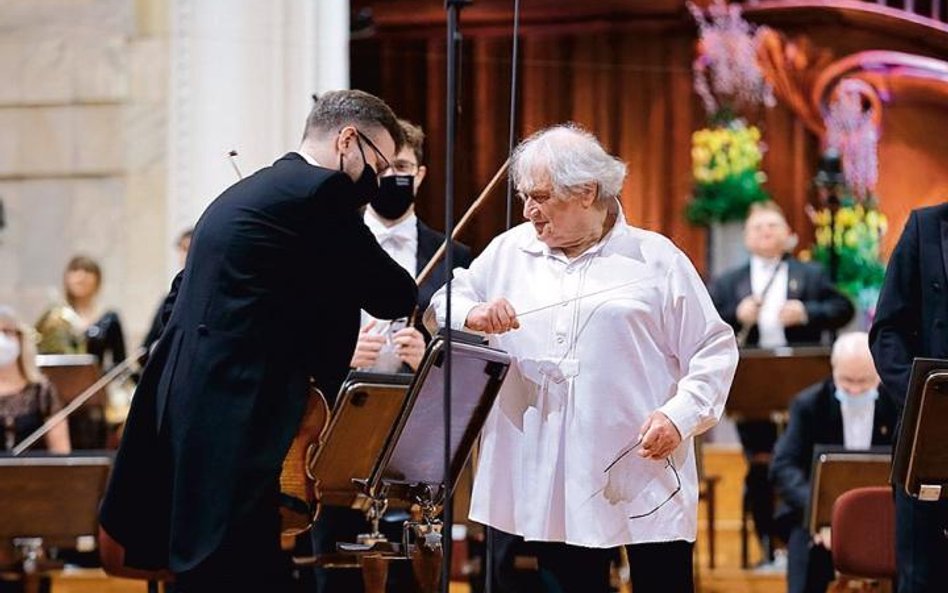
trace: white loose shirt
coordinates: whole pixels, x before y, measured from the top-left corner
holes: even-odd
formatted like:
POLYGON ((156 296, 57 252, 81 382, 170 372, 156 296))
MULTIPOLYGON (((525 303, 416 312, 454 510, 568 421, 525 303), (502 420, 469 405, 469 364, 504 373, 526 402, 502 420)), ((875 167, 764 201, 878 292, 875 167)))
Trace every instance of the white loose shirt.
POLYGON ((766 259, 756 256, 752 256, 750 269, 752 293, 760 298, 768 282, 773 278, 773 282, 767 292, 763 297, 757 322, 759 337, 758 345, 762 348, 775 348, 782 347, 787 345, 784 326, 779 317, 780 312, 787 300, 788 288, 788 266, 783 264, 782 258, 766 259))
MULTIPOLYGON (((454 270, 452 326, 460 328, 473 305, 505 296, 520 314, 521 329, 490 337, 490 344, 509 353, 514 361, 483 430, 470 518, 531 540, 564 542, 589 547, 611 547, 624 544, 696 539, 698 484, 692 437, 712 427, 720 418, 739 357, 732 329, 720 319, 702 282, 687 257, 664 236, 629 226, 621 214, 616 224, 603 240, 572 261, 539 241, 531 224, 525 223, 495 238, 467 270, 454 270), (642 460, 634 452, 608 472, 604 471, 623 449, 636 442, 645 419, 656 409, 665 413, 685 438, 671 457, 681 476, 681 491, 648 517, 629 519, 655 508, 675 490, 675 478, 663 461, 642 460), (567 301, 529 315, 532 309, 567 301)), ((444 288, 431 299, 438 321, 444 325, 444 288)))

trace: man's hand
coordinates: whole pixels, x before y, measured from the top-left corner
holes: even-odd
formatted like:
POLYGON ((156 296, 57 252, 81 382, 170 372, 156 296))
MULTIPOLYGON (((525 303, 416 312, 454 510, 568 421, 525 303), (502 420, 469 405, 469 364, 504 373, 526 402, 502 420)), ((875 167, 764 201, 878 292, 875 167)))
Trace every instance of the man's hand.
POLYGON ((369 368, 375 365, 381 349, 385 342, 385 336, 369 333, 376 324, 377 320, 373 320, 360 329, 358 340, 350 365, 353 368, 369 368))
POLYGON ((648 418, 641 428, 642 442, 639 452, 640 457, 652 459, 662 460, 668 457, 683 440, 677 428, 665 414, 659 411, 654 411, 648 418))
POLYGON ((805 306, 800 300, 788 300, 781 309, 779 316, 780 322, 786 327, 790 327, 804 325, 808 322, 808 317, 805 306))
POLYGON ((412 327, 406 327, 394 334, 393 341, 395 348, 395 352, 399 359, 410 366, 413 371, 417 371, 423 356, 425 349, 425 342, 421 333, 416 329, 412 327))
POLYGON ((484 304, 480 304, 471 309, 465 322, 467 328, 489 334, 501 334, 513 329, 518 329, 520 325, 513 307, 505 298, 499 298, 484 304))
POLYGON ((736 316, 739 322, 745 326, 753 326, 757 321, 760 310, 760 303, 754 296, 746 296, 739 304, 736 310, 736 316))

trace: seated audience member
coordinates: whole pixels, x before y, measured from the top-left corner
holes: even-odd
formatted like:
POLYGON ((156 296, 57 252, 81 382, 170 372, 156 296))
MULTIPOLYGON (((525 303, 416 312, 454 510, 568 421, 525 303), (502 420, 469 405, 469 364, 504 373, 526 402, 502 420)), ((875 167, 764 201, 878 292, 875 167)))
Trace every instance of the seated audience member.
MULTIPOLYGON (((750 256, 750 263, 720 275, 711 285, 710 294, 721 317, 735 329, 740 347, 770 348, 828 343, 828 334, 849 322, 855 312, 848 298, 835 289, 829 276, 819 264, 800 262, 788 254, 792 244, 792 232, 781 209, 771 201, 752 205, 745 227, 745 244, 750 256)), ((745 478, 744 505, 750 510, 765 557, 769 560, 773 558, 771 536, 774 508, 772 487, 768 479, 768 469, 777 435, 777 426, 771 421, 747 421, 736 424, 748 464, 748 471, 745 478)))
POLYGON ((872 361, 867 334, 862 332, 844 333, 834 344, 832 354, 832 377, 808 388, 796 396, 791 406, 789 425, 777 442, 771 472, 774 485, 784 504, 776 519, 777 529, 788 542, 788 593, 824 593, 835 576, 828 542, 823 542, 819 536, 812 538, 804 524, 804 513, 809 503, 811 465, 815 445, 842 445, 848 449, 867 449, 872 446, 891 445, 897 418, 896 408, 889 398, 879 396, 880 380, 872 361))
MULTIPOLYGON (((49 417, 62 408, 59 399, 53 386, 41 375, 36 366, 33 332, 19 322, 13 310, 5 306, 0 306, 0 417, 3 423, 3 438, 4 450, 9 451, 44 424, 49 417)), ((33 449, 46 449, 55 453, 70 453, 70 442, 68 425, 65 421, 55 426, 44 438, 34 444, 33 449)))

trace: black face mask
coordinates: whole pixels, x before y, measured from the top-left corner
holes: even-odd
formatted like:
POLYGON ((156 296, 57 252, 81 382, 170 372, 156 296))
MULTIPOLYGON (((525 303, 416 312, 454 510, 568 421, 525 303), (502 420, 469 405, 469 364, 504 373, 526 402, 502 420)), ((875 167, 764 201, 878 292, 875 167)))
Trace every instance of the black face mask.
MULTIPOLYGON (((355 208, 361 208, 374 199, 375 199, 379 191, 379 185, 377 175, 374 169, 368 165, 362 145, 358 137, 356 140, 364 165, 363 171, 358 179, 354 181, 355 189, 352 197, 355 208)), ((343 172, 343 155, 340 153, 340 162, 339 169, 343 172)))
POLYGON ((406 213, 413 203, 414 199, 414 175, 392 175, 381 178, 378 193, 370 202, 372 207, 379 215, 388 220, 397 220, 406 213))

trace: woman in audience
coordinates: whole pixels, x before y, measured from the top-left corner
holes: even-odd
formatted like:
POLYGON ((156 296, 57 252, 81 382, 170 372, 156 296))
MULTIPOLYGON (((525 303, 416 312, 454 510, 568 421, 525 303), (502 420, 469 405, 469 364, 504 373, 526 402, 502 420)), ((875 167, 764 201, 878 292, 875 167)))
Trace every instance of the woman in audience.
MULTIPOLYGON (((12 309, 0 305, 0 421, 2 421, 4 450, 8 451, 43 424, 50 416, 62 407, 54 388, 39 372, 36 366, 33 331, 19 323, 12 309)), ((62 422, 53 428, 33 449, 46 448, 53 453, 69 453, 71 448, 67 422, 62 422)))
POLYGON ((57 354, 88 353, 97 356, 104 369, 108 369, 126 359, 125 342, 121 323, 118 314, 111 310, 102 312, 97 302, 97 297, 101 288, 102 278, 101 268, 95 260, 81 255, 72 258, 67 265, 64 275, 65 304, 52 307, 43 314, 36 326, 40 334, 39 352, 43 354, 57 354))

